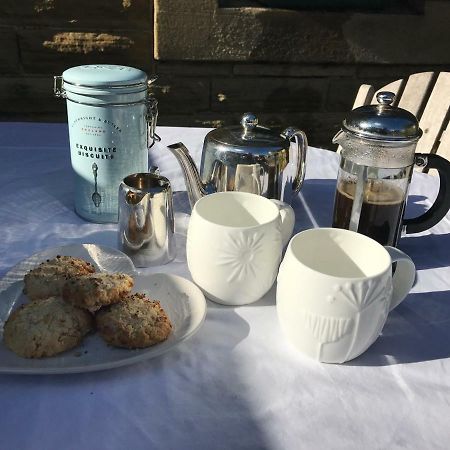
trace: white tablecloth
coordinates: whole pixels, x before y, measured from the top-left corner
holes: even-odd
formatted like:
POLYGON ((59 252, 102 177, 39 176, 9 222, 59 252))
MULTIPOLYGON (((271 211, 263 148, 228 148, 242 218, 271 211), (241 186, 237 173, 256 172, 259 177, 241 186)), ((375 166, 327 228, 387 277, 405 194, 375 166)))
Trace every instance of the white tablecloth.
MULTIPOLYGON (((241 307, 225 307, 209 302, 206 321, 197 334, 162 356, 135 365, 102 372, 66 375, 0 375, 0 449, 274 449, 285 450, 337 448, 347 449, 448 448, 450 443, 450 221, 448 217, 428 232, 402 238, 400 247, 412 257, 417 267, 417 282, 408 298, 392 312, 380 338, 364 355, 344 365, 327 365, 316 363, 297 353, 283 337, 277 320, 273 290, 257 303, 241 307)), ((66 124, 1 124, 0 129, 0 178, 2 190, 0 213, 0 276, 25 257, 45 248, 72 243, 94 243, 116 247, 116 224, 101 225, 85 222, 73 212, 73 191, 66 124)), ((338 155, 311 147, 308 155, 306 183, 294 204, 297 220, 295 230, 330 225, 338 155)), ((199 161, 205 129, 169 128, 158 129, 163 141, 151 150, 153 162, 171 180, 174 190, 184 190, 184 183, 176 160, 163 146, 182 140, 199 161)), ((437 178, 415 173, 410 191, 409 214, 416 215, 430 204, 437 192, 437 178)), ((173 264, 145 271, 164 271, 190 278, 182 249, 173 264)))

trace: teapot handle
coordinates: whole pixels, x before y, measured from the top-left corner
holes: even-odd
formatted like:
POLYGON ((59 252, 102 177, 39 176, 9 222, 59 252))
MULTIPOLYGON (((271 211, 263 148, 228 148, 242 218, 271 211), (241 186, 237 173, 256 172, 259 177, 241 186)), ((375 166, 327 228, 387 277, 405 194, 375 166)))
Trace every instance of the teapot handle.
POLYGON ((435 154, 426 154, 416 153, 414 161, 416 166, 426 169, 435 169, 439 172, 440 182, 439 191, 434 203, 425 213, 418 217, 403 220, 403 229, 407 234, 420 232, 428 229, 436 224, 446 215, 450 208, 450 163, 447 159, 435 154))
POLYGON ((303 131, 292 127, 290 127, 282 132, 282 135, 290 141, 296 143, 296 149, 297 153, 296 157, 297 167, 295 178, 293 180, 292 185, 292 189, 294 194, 298 193, 303 183, 305 176, 306 150, 307 152, 308 143, 306 135, 303 131))

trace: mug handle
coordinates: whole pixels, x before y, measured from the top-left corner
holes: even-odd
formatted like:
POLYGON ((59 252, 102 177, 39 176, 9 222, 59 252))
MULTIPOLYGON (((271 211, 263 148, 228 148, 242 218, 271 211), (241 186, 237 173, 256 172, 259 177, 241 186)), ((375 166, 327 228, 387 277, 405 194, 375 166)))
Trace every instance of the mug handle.
POLYGON ((283 250, 288 243, 292 235, 295 223, 295 213, 292 207, 288 204, 282 201, 275 199, 270 199, 278 208, 281 219, 281 228, 282 242, 283 250))
POLYGON ((440 181, 439 191, 436 199, 432 206, 423 214, 419 217, 403 220, 404 229, 407 234, 412 233, 417 233, 428 229, 435 225, 446 215, 450 208, 450 163, 447 159, 435 154, 425 154, 417 153, 415 156, 415 165, 424 169, 434 169, 438 170, 440 181))
POLYGON ((393 291, 390 302, 389 311, 390 311, 400 304, 406 297, 414 284, 416 273, 415 265, 414 264, 410 257, 400 250, 396 248, 388 246, 385 247, 391 257, 392 263, 396 263, 396 267, 392 279, 393 287, 393 291))

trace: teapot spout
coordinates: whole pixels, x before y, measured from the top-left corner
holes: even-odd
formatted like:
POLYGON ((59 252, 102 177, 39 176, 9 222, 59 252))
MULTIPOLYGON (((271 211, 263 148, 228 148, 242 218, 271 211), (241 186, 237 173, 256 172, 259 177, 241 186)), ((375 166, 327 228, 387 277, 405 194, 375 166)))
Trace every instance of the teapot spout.
POLYGON ((185 181, 188 196, 191 208, 193 207, 197 200, 206 195, 215 192, 215 191, 210 184, 204 184, 201 180, 198 170, 188 150, 183 143, 179 142, 174 144, 169 145, 168 148, 175 157, 180 165, 182 169, 185 181))

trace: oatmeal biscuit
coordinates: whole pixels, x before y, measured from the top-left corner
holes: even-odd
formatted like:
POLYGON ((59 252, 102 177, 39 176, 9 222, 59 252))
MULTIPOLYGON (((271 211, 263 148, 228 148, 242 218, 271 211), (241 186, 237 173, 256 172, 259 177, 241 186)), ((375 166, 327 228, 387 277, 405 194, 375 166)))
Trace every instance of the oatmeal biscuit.
POLYGON ((32 300, 37 300, 47 298, 51 296, 61 296, 63 286, 68 278, 96 272, 93 265, 81 259, 68 256, 62 256, 58 255, 53 259, 49 259, 27 273, 24 278, 24 288, 23 292, 32 300))
POLYGON ((88 310, 94 312, 104 306, 120 302, 130 292, 133 285, 133 280, 129 275, 121 273, 97 273, 68 279, 63 288, 63 298, 74 305, 88 310))
POLYGON ((5 324, 3 337, 5 345, 11 350, 20 356, 27 358, 40 358, 52 356, 73 348, 80 344, 84 336, 93 329, 93 317, 86 311, 72 306, 59 297, 52 297, 32 302, 22 306, 11 314, 5 324))
POLYGON ((131 349, 136 348, 145 348, 163 341, 167 339, 172 329, 172 325, 170 320, 158 301, 153 301, 143 294, 134 294, 127 297, 121 302, 102 309, 98 312, 95 318, 99 333, 107 343, 113 346, 127 348, 131 349))

